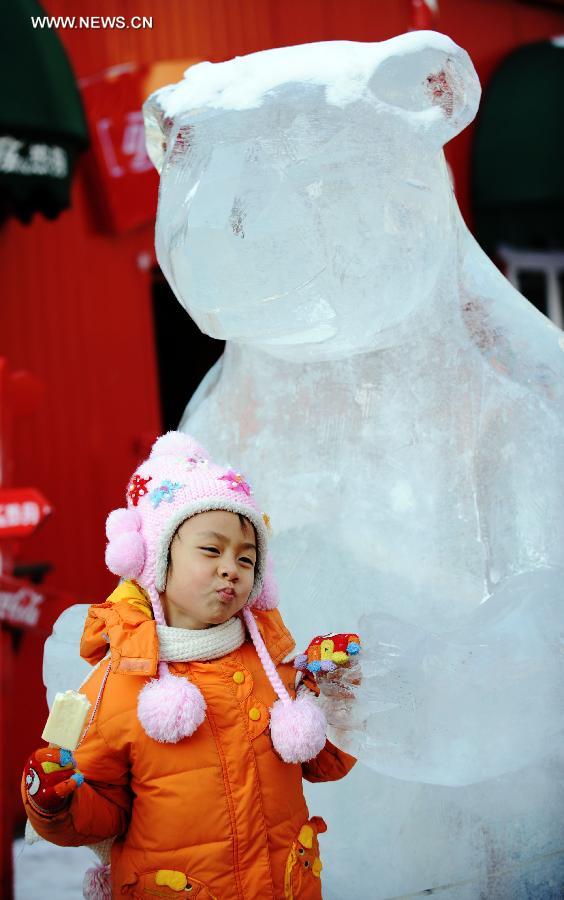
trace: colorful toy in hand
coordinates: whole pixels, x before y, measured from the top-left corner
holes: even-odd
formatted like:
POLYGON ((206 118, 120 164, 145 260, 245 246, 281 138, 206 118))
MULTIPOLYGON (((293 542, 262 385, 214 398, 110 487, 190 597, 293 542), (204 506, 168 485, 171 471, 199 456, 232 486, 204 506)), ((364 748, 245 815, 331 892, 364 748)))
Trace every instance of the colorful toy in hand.
POLYGON ((334 671, 338 666, 344 666, 350 663, 351 657, 355 656, 360 652, 361 646, 358 634, 352 633, 329 634, 315 637, 309 644, 305 653, 297 656, 294 661, 294 667, 302 671, 309 671, 313 673, 334 671))

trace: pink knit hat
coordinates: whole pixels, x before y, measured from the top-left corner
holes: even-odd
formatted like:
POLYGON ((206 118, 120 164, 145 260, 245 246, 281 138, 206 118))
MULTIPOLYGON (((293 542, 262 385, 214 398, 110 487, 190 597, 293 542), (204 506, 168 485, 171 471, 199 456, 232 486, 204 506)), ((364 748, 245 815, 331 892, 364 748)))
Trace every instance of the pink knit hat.
MULTIPOLYGON (((260 634, 250 608, 271 609, 278 605, 277 590, 268 553, 268 521, 261 512, 248 482, 240 473, 213 463, 204 449, 190 437, 180 432, 169 432, 156 441, 147 460, 136 469, 127 487, 127 507, 109 513, 106 525, 107 538, 106 563, 111 572, 125 579, 134 579, 149 595, 157 624, 166 625, 159 594, 165 589, 169 548, 177 528, 188 518, 204 511, 225 510, 245 516, 254 526, 257 540, 257 559, 254 584, 242 615, 264 669, 278 697, 271 711, 270 728, 274 747, 286 762, 304 762, 316 756, 325 744, 325 717, 308 691, 302 692, 295 700, 291 699, 276 670, 260 634)), ((158 677, 148 682, 139 694, 138 717, 148 735, 158 741, 174 743, 193 734, 205 718, 205 700, 198 688, 186 678, 172 676, 165 661, 158 664, 158 677)))

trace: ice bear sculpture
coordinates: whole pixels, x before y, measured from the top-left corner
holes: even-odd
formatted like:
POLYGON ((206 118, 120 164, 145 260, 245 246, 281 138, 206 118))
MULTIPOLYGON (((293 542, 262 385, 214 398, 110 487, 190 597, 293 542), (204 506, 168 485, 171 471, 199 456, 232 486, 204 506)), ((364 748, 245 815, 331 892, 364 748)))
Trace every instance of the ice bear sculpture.
POLYGON ((555 814, 563 799, 560 749, 563 733, 564 344, 561 333, 510 286, 477 245, 464 225, 451 187, 442 146, 474 118, 480 85, 468 55, 444 35, 421 31, 376 44, 333 42, 270 50, 218 64, 202 63, 188 70, 183 81, 156 92, 144 106, 149 153, 161 174, 156 240, 158 261, 178 299, 205 333, 227 340, 226 351, 189 403, 182 425, 218 456, 247 470, 272 517, 273 547, 285 615, 301 646, 321 631, 359 630, 365 642, 365 674, 354 709, 334 710, 332 738, 362 759, 346 783, 330 786, 315 801, 315 811, 328 812, 333 846, 325 896, 341 896, 354 873, 359 897, 372 900, 435 887, 452 898, 554 896, 563 874, 564 831, 555 814))

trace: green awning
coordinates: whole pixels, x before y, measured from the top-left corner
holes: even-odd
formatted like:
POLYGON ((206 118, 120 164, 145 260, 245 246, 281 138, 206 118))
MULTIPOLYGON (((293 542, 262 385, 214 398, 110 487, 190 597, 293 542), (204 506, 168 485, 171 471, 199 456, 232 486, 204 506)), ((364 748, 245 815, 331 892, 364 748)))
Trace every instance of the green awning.
POLYGON ((471 173, 471 201, 476 236, 487 252, 493 252, 500 244, 539 249, 560 248, 564 246, 564 39, 526 45, 517 49, 507 56, 495 73, 485 90, 476 126, 472 152, 471 173))
POLYGON ((42 17, 46 14, 35 0, 10 0, 3 11, 0 32, 0 76, 4 91, 0 108, 0 221, 12 214, 27 223, 37 211, 53 219, 70 204, 70 188, 76 155, 88 145, 88 132, 74 75, 56 30, 51 28, 33 27, 32 17, 42 17))

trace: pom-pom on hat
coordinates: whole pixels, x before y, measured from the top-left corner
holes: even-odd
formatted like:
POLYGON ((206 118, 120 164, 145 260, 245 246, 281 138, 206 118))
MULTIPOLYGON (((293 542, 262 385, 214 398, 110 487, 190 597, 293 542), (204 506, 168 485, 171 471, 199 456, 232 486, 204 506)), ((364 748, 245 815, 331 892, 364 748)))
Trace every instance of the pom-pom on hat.
MULTIPOLYGON (((113 573, 127 579, 135 579, 150 597, 157 624, 165 627, 166 623, 159 595, 165 588, 170 543, 177 529, 187 518, 205 511, 224 510, 245 516, 254 525, 257 541, 257 559, 254 584, 242 615, 266 674, 279 698, 271 710, 271 734, 274 746, 284 761, 294 763, 307 761, 317 755, 325 744, 325 717, 312 698, 303 694, 293 701, 283 684, 269 655, 250 608, 271 609, 277 606, 278 598, 272 563, 267 554, 268 534, 268 517, 261 513, 250 485, 242 474, 213 463, 204 449, 189 436, 179 432, 169 432, 156 441, 147 460, 140 465, 131 478, 127 490, 127 508, 111 511, 106 523, 107 545, 106 564, 113 573)), ((139 694, 137 710, 138 718, 149 737, 161 742, 174 743, 193 734, 205 718, 205 700, 198 688, 186 679, 171 674, 165 661, 158 663, 158 677, 148 682, 139 694)))

